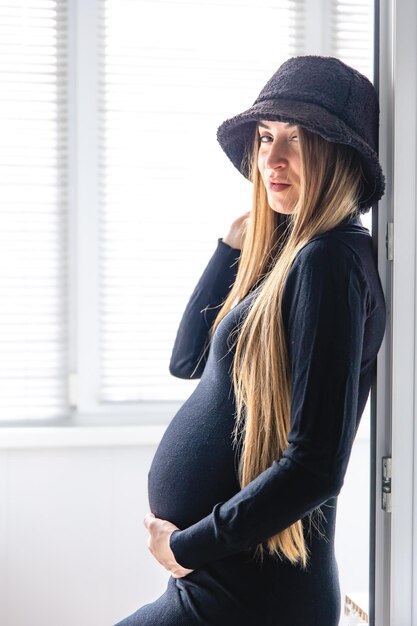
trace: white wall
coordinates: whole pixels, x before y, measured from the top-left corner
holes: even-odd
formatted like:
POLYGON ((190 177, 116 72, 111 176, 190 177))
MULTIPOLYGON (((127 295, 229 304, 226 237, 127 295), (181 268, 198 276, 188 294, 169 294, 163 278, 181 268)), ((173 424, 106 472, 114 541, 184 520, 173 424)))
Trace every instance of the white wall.
MULTIPOLYGON (((336 527, 335 550, 339 568, 342 605, 342 611, 340 626, 354 623, 346 618, 343 613, 345 594, 369 592, 369 524, 370 484, 369 459, 370 449, 369 430, 364 428, 362 436, 358 435, 353 447, 344 485, 338 499, 337 523, 336 527)), ((365 605, 364 610, 369 609, 365 605)))
MULTIPOLYGON (((147 533, 142 520, 148 510, 147 493, 147 474, 155 449, 155 445, 115 446, 75 446, 69 447, 40 447, 0 450, 0 625, 6 626, 111 626, 144 604, 153 601, 164 592, 169 575, 153 558, 146 546, 147 533)), ((344 486, 339 499, 337 549, 342 589, 352 590, 367 589, 367 485, 366 481, 368 445, 366 441, 356 440, 344 486), (362 565, 355 564, 355 555, 362 558, 362 565)))
POLYGON ((148 509, 146 493, 147 470, 154 451, 154 447, 147 447, 9 450, 0 453, 0 512, 0 625, 9 626, 110 626, 143 604, 151 601, 164 591, 169 574, 153 559, 146 546, 147 532, 143 525, 143 518, 148 509))

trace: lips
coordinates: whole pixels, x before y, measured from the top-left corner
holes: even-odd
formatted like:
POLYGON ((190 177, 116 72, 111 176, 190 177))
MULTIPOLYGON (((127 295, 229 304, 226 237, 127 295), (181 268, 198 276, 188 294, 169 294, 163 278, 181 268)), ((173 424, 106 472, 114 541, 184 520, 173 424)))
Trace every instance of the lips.
POLYGON ((274 182, 270 179, 268 182, 268 187, 271 191, 275 191, 277 192, 282 191, 288 189, 289 186, 291 186, 290 184, 278 182, 274 182))

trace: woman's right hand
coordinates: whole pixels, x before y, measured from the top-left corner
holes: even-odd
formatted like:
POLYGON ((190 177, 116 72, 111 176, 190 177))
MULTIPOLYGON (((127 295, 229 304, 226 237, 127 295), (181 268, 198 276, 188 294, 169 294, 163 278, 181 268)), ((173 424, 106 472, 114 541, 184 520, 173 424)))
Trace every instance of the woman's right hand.
POLYGON ((227 236, 223 238, 223 242, 236 249, 242 249, 246 233, 247 226, 251 211, 248 211, 233 221, 227 236))

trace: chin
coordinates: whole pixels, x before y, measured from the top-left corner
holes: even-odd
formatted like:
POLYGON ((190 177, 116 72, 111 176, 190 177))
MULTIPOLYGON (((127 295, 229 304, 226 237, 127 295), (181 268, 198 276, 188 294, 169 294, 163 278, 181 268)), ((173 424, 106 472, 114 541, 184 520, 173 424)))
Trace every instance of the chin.
POLYGON ((270 208, 276 212, 278 213, 285 214, 290 214, 294 212, 294 210, 295 209, 281 206, 271 206, 270 204, 270 208))

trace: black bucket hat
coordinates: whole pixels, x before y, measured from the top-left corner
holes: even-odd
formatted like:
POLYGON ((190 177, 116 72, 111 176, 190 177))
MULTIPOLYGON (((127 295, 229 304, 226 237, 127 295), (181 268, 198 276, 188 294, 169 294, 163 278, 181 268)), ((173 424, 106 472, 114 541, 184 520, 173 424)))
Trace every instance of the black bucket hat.
POLYGON ((359 202, 359 211, 364 214, 385 192, 385 179, 377 154, 379 119, 379 107, 378 98, 373 84, 361 73, 334 57, 308 55, 293 57, 284 62, 266 84, 251 107, 242 113, 224 121, 217 129, 217 141, 235 166, 245 177, 249 178, 248 164, 244 158, 247 150, 252 147, 256 123, 260 119, 288 122, 301 126, 331 142, 349 145, 358 151, 362 163, 364 189, 359 202))

